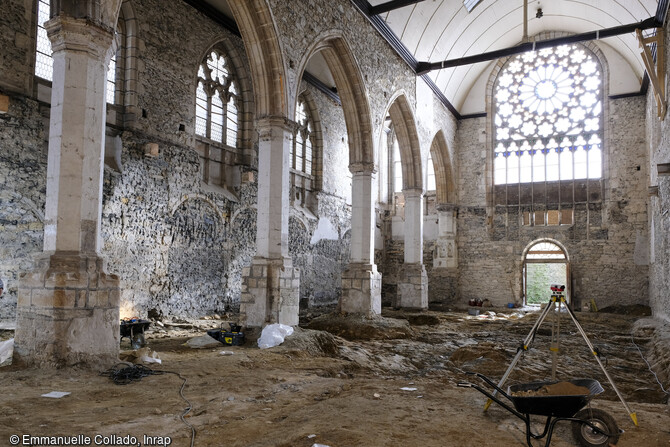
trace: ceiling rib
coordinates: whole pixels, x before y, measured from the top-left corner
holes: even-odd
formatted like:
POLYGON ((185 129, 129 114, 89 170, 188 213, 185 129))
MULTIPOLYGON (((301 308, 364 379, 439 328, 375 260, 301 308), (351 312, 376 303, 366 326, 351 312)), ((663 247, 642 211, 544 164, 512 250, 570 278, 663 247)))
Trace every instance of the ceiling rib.
POLYGON ((548 48, 570 43, 595 40, 618 35, 631 33, 638 29, 643 30, 662 26, 662 22, 658 22, 655 17, 651 17, 643 21, 636 23, 609 28, 552 39, 524 43, 517 46, 470 56, 438 62, 418 62, 416 71, 418 75, 422 75, 434 70, 436 70, 489 61, 516 54, 548 48))
POLYGON ((426 0, 394 0, 374 6, 371 6, 369 10, 369 15, 377 15, 397 9, 414 4, 419 3, 426 0))

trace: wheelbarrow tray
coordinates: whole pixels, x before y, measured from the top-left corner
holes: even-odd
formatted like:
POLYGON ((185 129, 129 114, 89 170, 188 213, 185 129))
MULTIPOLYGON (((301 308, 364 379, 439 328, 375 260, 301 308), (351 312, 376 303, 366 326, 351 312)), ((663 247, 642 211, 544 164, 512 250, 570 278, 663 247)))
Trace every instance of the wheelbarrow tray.
POLYGON ((143 333, 150 325, 152 321, 146 320, 139 320, 135 322, 120 322, 120 333, 121 337, 131 337, 132 334, 143 333))
POLYGON ((592 397, 603 392, 604 390, 599 382, 594 379, 583 378, 565 381, 577 386, 584 387, 589 389, 589 395, 551 395, 529 396, 513 396, 514 393, 526 391, 535 391, 547 385, 553 385, 560 381, 549 381, 535 382, 511 385, 508 388, 507 394, 518 412, 525 414, 529 414, 559 417, 572 417, 581 409, 588 404, 592 397))

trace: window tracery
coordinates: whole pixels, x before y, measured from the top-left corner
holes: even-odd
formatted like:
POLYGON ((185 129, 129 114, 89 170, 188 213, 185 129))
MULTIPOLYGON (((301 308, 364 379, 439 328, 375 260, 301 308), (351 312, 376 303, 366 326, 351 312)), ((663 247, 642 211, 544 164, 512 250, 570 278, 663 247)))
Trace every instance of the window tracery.
POLYGON ((595 55, 579 44, 571 44, 522 54, 511 58, 503 67, 497 79, 493 94, 494 108, 494 180, 495 185, 580 179, 599 179, 602 175, 602 78, 601 69, 595 55))
POLYGON ((233 147, 237 147, 238 121, 238 103, 239 99, 237 89, 227 59, 216 51, 212 51, 201 64, 198 71, 198 81, 196 91, 196 121, 195 125, 196 135, 233 147))

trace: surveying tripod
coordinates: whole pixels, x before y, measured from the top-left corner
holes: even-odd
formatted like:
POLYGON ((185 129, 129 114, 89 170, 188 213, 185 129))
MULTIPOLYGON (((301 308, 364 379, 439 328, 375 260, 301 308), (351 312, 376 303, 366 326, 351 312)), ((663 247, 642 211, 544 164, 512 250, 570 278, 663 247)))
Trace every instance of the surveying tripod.
MULTIPOLYGON (((554 312, 555 317, 554 324, 552 328, 552 342, 550 348, 552 352, 552 379, 555 380, 557 357, 559 346, 560 314, 561 306, 564 305, 571 318, 606 377, 615 392, 631 418, 635 426, 638 426, 636 413, 632 412, 600 359, 600 354, 590 341, 576 317, 573 311, 567 304, 564 294, 565 286, 561 285, 552 284, 551 289, 552 293, 550 302, 543 309, 534 325, 520 347, 517 349, 517 353, 503 376, 498 384, 498 388, 502 387, 521 357, 529 348, 536 335, 537 331, 548 315, 553 311, 558 302, 558 310, 554 312)), ((486 412, 494 400, 489 398, 484 408, 486 412)), ((494 390, 493 394, 494 396, 498 393, 494 390)))

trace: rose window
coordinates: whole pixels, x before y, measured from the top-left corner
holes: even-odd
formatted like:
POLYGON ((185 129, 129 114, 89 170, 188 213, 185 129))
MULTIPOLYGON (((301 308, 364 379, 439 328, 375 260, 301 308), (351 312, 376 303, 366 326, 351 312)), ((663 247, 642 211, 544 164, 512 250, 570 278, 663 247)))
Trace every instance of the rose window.
POLYGON ((525 53, 511 58, 502 69, 494 87, 494 184, 509 184, 579 179, 597 179, 602 177, 602 98, 600 65, 595 56, 579 43, 525 53))

